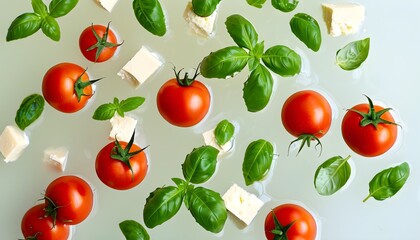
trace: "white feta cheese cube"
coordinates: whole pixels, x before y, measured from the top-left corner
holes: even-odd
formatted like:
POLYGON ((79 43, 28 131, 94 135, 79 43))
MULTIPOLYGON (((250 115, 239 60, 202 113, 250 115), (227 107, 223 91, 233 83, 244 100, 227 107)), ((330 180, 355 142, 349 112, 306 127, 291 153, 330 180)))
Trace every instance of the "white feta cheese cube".
POLYGON ((189 2, 186 7, 185 11, 184 12, 184 18, 187 22, 192 30, 197 34, 206 37, 211 36, 213 33, 218 10, 218 6, 216 9, 210 16, 206 17, 202 17, 195 14, 193 10, 192 4, 193 3, 189 2))
POLYGON ((4 162, 9 162, 17 160, 19 156, 20 156, 22 152, 29 144, 29 139, 25 132, 21 130, 17 127, 9 125, 5 127, 5 128, 0 136, 0 151, 4 157, 4 162))
POLYGON ((65 169, 68 157, 68 155, 69 151, 65 148, 63 147, 59 147, 61 148, 49 148, 45 150, 44 151, 44 162, 51 165, 52 166, 63 172, 65 169))
POLYGON ((219 150, 219 156, 220 156, 226 153, 232 149, 233 147, 233 139, 232 139, 223 145, 219 145, 216 140, 214 132, 215 129, 210 129, 212 130, 207 131, 202 134, 204 139, 205 144, 208 145, 212 146, 219 150))
POLYGON ((137 121, 137 120, 133 118, 128 116, 122 117, 117 114, 115 114, 115 116, 110 119, 110 122, 112 126, 111 133, 110 131, 109 137, 111 140, 115 140, 115 136, 116 137, 118 141, 130 142, 129 141, 136 127, 137 121))
POLYGON ((118 1, 119 0, 97 0, 98 3, 105 9, 109 12, 111 12, 114 7, 118 1))
POLYGON ((141 48, 129 62, 125 64, 118 74, 122 79, 128 79, 137 87, 144 83, 147 79, 160 69, 163 64, 163 60, 155 53, 143 46, 141 48))
POLYGON ((264 202, 254 195, 241 188, 237 184, 233 184, 229 189, 223 196, 222 198, 228 211, 229 211, 242 221, 247 225, 249 225, 255 217, 260 209, 264 204, 264 202))
POLYGON ((336 37, 336 36, 352 34, 358 32, 361 25, 364 20, 365 16, 365 10, 364 6, 356 3, 336 3, 332 4, 322 4, 323 14, 324 20, 326 23, 328 29, 328 33, 332 36, 336 37))

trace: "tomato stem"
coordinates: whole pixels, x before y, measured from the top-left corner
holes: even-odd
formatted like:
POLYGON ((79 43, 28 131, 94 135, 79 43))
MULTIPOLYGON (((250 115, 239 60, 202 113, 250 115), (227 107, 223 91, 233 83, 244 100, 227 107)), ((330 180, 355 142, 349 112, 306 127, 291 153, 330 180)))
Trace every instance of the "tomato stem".
POLYGON ((180 76, 182 69, 177 72, 175 66, 173 66, 173 70, 175 74, 176 78, 177 81, 180 86, 187 87, 191 85, 196 79, 196 77, 200 75, 199 71, 198 73, 199 66, 200 68, 201 63, 200 63, 195 70, 194 76, 191 78, 189 78, 189 73, 185 71, 184 78, 181 78, 180 76))
POLYGON ((111 42, 107 42, 107 40, 109 32, 109 27, 110 23, 109 21, 104 34, 102 37, 99 36, 94 28, 93 23, 91 25, 92 32, 94 35, 97 41, 97 43, 89 47, 86 51, 90 51, 96 48, 95 61, 96 63, 100 55, 105 48, 110 48, 117 47, 121 46, 124 42, 123 40, 122 42, 116 44, 111 42))
POLYGON ((322 144, 318 137, 317 137, 313 134, 302 134, 296 139, 292 141, 289 145, 288 149, 288 153, 290 152, 290 148, 292 144, 296 142, 301 141, 301 143, 300 145, 297 153, 296 156, 300 153, 304 146, 306 145, 309 147, 312 140, 314 140, 317 142, 315 146, 315 150, 318 145, 320 146, 320 151, 319 156, 321 155, 322 151, 322 144))
POLYGON ((98 81, 103 79, 103 78, 87 81, 82 81, 82 76, 86 73, 87 69, 87 67, 77 79, 74 85, 74 90, 78 99, 78 102, 80 102, 82 96, 91 96, 84 93, 84 89, 89 86, 98 81))
POLYGON ((272 214, 275 226, 275 227, 272 231, 271 229, 271 233, 275 235, 273 240, 288 240, 287 233, 290 228, 294 223, 294 221, 289 224, 285 226, 282 225, 278 219, 274 211, 272 210, 271 212, 272 214))

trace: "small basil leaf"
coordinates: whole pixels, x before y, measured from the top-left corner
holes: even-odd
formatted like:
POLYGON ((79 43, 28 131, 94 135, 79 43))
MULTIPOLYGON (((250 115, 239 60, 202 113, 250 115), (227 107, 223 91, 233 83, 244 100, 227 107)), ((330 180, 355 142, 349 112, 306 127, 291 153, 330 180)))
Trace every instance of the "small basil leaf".
POLYGON ((38 31, 41 27, 42 19, 40 15, 35 13, 24 13, 16 18, 11 24, 9 28, 7 33, 6 40, 9 41, 20 39, 27 37, 33 34, 38 31))
POLYGON ((283 12, 290 12, 294 10, 297 6, 299 2, 299 0, 272 0, 271 2, 273 7, 283 12))
POLYGON ((172 181, 177 185, 178 189, 183 190, 186 188, 187 184, 185 180, 178 178, 172 178, 172 181))
POLYGON ((237 73, 243 70, 247 63, 250 57, 247 52, 243 49, 239 47, 235 46, 230 46, 211 53, 201 61, 200 70, 202 76, 208 78, 222 78, 233 77, 237 73))
POLYGON ((43 32, 46 36, 55 41, 59 41, 60 39, 60 28, 57 21, 52 17, 50 16, 46 16, 43 20, 41 26, 43 32))
POLYGON ((126 220, 120 223, 119 222, 119 227, 126 239, 127 240, 150 240, 150 237, 146 230, 141 224, 136 221, 132 220, 126 220))
POLYGON ((258 35, 253 25, 246 19, 240 15, 236 14, 228 17, 225 23, 228 32, 232 38, 239 47, 245 48, 250 50, 254 47, 258 40, 258 35))
POLYGON ((203 17, 207 17, 211 15, 216 9, 221 0, 192 0, 192 5, 194 13, 199 16, 203 17))
POLYGON ((21 104, 16 114, 15 121, 18 127, 22 130, 23 130, 31 124, 37 119, 39 118, 42 113, 44 108, 45 102, 44 98, 41 95, 37 94, 32 94, 24 99, 21 104))
POLYGON ((122 111, 127 112, 131 111, 136 109, 144 103, 145 99, 146 98, 140 97, 131 97, 121 101, 119 105, 119 107, 122 111))
POLYGON ((98 107, 95 111, 92 118, 96 120, 106 120, 110 119, 114 116, 117 109, 116 105, 111 103, 107 103, 109 104, 103 104, 98 107))
POLYGON ((337 63, 342 69, 347 70, 353 70, 359 67, 367 58, 369 53, 370 43, 370 38, 366 38, 366 39, 355 41, 348 44, 336 52, 336 61, 337 63))
POLYGON ((265 108, 269 101, 272 93, 273 83, 273 79, 271 74, 263 65, 259 64, 259 66, 253 70, 247 80, 244 84, 243 93, 243 97, 248 111, 253 112, 257 112, 265 108))
POLYGON ((153 34, 157 36, 161 36, 165 35, 166 31, 166 27, 165 16, 163 10, 159 1, 157 0, 134 0, 132 6, 133 4, 133 9, 136 17, 139 23, 148 31, 153 34))
POLYGON ((182 166, 183 174, 186 181, 197 184, 203 183, 209 179, 214 173, 216 169, 217 161, 217 156, 219 152, 216 148, 206 145, 208 146, 204 146, 197 148, 193 149, 191 153, 187 155, 185 160, 182 166))
POLYGON ((297 13, 290 21, 290 26, 292 31, 297 38, 301 41, 309 48, 316 52, 320 49, 322 39, 321 38, 321 34, 319 25, 317 21, 311 16, 307 14, 303 13, 297 13))
POLYGON ((48 12, 47 7, 43 2, 42 0, 32 0, 31 2, 34 12, 38 14, 43 18, 48 15, 48 12))
POLYGON ((344 159, 340 156, 336 156, 329 159, 320 165, 316 171, 314 181, 315 188, 320 195, 328 196, 333 194, 343 187, 349 179, 351 174, 351 168, 348 162, 350 156, 344 159))
POLYGON ((234 134, 235 128, 233 124, 226 119, 219 122, 214 131, 216 142, 221 146, 225 144, 231 140, 234 134))
POLYGON ((369 183, 369 194, 363 201, 363 202, 367 201, 370 197, 374 197, 377 200, 381 201, 391 197, 395 195, 404 185, 409 176, 410 170, 408 163, 405 162, 397 166, 386 169, 376 174, 373 178, 369 183))
POLYGON ((50 15, 51 16, 55 18, 58 18, 68 14, 72 9, 74 9, 78 2, 78 0, 52 0, 49 5, 50 15))
POLYGON ((191 213, 195 219, 202 227, 208 231, 215 233, 219 233, 223 228, 227 218, 227 211, 224 202, 219 193, 213 191, 202 187, 198 187, 189 192, 189 209, 191 213))
POLYGON ((264 3, 267 1, 265 0, 247 0, 247 3, 252 6, 259 8, 262 8, 264 3))
POLYGON ((284 77, 293 76, 301 72, 301 57, 296 52, 289 48, 285 46, 278 45, 270 48, 266 50, 262 57, 262 60, 267 67, 274 72, 284 77))
POLYGON ((257 57, 259 59, 261 58, 264 52, 264 41, 261 42, 256 44, 255 43, 254 47, 251 52, 250 51, 251 56, 257 57))
POLYGON ((243 174, 245 181, 246 185, 250 185, 256 181, 261 181, 266 175, 271 167, 273 156, 273 152, 274 150, 272 144, 266 140, 260 139, 249 144, 246 150, 244 160, 242 167, 243 174))

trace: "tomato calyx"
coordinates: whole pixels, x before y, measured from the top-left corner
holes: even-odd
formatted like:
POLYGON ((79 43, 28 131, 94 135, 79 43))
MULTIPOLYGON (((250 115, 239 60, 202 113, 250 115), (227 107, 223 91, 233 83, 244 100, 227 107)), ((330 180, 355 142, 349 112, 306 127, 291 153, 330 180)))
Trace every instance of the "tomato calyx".
POLYGON ((27 237, 24 239, 18 239, 21 240, 38 240, 38 237, 37 237, 40 233, 41 235, 41 232, 37 232, 36 234, 35 232, 35 235, 27 237))
POLYGON ((288 240, 287 233, 290 228, 294 223, 294 221, 284 227, 279 221, 274 211, 272 210, 271 212, 272 214, 275 226, 275 228, 270 232, 275 235, 274 236, 273 240, 288 240))
POLYGON ((108 35, 110 22, 109 22, 106 28, 104 35, 101 37, 99 36, 94 28, 93 24, 93 22, 91 26, 92 32, 94 35, 97 41, 97 43, 89 47, 86 51, 90 51, 96 49, 95 60, 96 63, 100 55, 105 48, 110 48, 117 47, 121 46, 124 42, 118 43, 116 44, 111 42, 107 42, 108 35))
POLYGON ((319 156, 321 155, 322 151, 322 144, 318 137, 317 137, 313 134, 301 134, 298 138, 294 140, 289 144, 288 151, 289 153, 291 145, 296 142, 301 141, 298 151, 296 155, 298 155, 306 144, 309 148, 310 146, 311 141, 315 140, 316 142, 315 148, 316 150, 317 146, 320 146, 320 151, 319 156))
POLYGON ((91 96, 83 93, 85 92, 83 92, 85 88, 102 79, 104 78, 100 78, 98 79, 87 81, 82 81, 82 76, 86 73, 87 69, 85 69, 82 73, 77 79, 74 85, 74 90, 78 99, 78 102, 80 102, 82 96, 91 96))
POLYGON ((47 204, 46 204, 44 209, 45 211, 45 215, 51 217, 53 220, 53 228, 55 227, 57 219, 57 211, 60 206, 57 206, 52 199, 47 196, 44 196, 44 198, 47 204))
POLYGON ((198 71, 200 64, 199 65, 195 70, 194 76, 191 78, 189 78, 189 73, 187 72, 186 71, 183 78, 180 77, 180 75, 183 70, 184 69, 182 69, 177 72, 175 66, 173 66, 173 70, 175 74, 176 78, 177 81, 180 86, 187 87, 191 85, 196 79, 196 77, 200 75, 200 74, 198 71))

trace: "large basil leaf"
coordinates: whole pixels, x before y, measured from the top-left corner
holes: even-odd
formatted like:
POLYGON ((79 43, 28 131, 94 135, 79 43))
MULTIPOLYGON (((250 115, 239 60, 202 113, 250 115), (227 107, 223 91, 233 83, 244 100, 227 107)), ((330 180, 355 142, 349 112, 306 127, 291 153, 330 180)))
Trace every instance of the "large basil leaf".
POLYGON ((252 6, 259 8, 262 8, 264 4, 267 1, 265 0, 247 0, 247 3, 252 6))
POLYGON ((194 13, 202 17, 207 17, 211 15, 216 9, 221 0, 192 0, 192 5, 194 13))
POLYGON ((272 0, 271 2, 273 7, 283 12, 290 12, 294 10, 297 6, 299 2, 299 0, 272 0))
POLYGON ((136 221, 132 220, 125 220, 119 224, 119 226, 122 232, 126 239, 127 240, 150 240, 150 237, 146 230, 141 224, 136 221))
POLYGON ((74 9, 78 2, 78 0, 52 0, 49 5, 50 15, 51 16, 55 18, 58 18, 68 14, 70 11, 74 9))
POLYGON ((369 194, 363 201, 363 202, 367 201, 370 197, 374 197, 377 200, 381 201, 391 197, 395 195, 404 185, 409 176, 410 170, 408 163, 405 162, 397 166, 386 169, 376 174, 373 178, 369 183, 369 194))
POLYGON ((365 38, 365 39, 352 42, 348 44, 336 52, 336 61, 337 63, 342 69, 347 70, 353 70, 359 67, 367 58, 369 53, 370 43, 370 38, 365 38))
POLYGON ((145 225, 149 228, 152 228, 165 222, 174 216, 179 210, 181 206, 184 195, 184 189, 171 186, 166 186, 168 187, 158 188, 153 192, 150 195, 146 200, 146 203, 143 210, 143 217, 145 225))
POLYGON ((132 5, 134 10, 135 15, 138 21, 146 30, 155 35, 160 36, 165 35, 166 31, 166 26, 165 17, 160 2, 157 0, 134 0, 132 5))
POLYGON ((31 1, 32 7, 33 9, 36 14, 38 14, 43 18, 48 15, 48 12, 47 7, 42 0, 33 0, 31 1))
POLYGON ((189 209, 191 213, 195 219, 202 227, 208 231, 215 233, 220 232, 223 228, 227 218, 227 211, 224 202, 219 193, 213 191, 202 187, 198 187, 187 193, 189 196, 189 209))
POLYGON ((317 21, 311 16, 307 14, 303 13, 297 13, 290 21, 290 25, 291 29, 295 36, 299 39, 309 48, 316 52, 320 49, 322 39, 321 38, 321 34, 319 25, 317 21))
POLYGON ((60 39, 60 28, 57 21, 53 17, 49 16, 46 16, 43 20, 41 26, 43 33, 51 39, 55 41, 59 41, 60 39))
POLYGON ((41 95, 37 94, 32 94, 24 99, 21 104, 16 114, 15 121, 18 127, 22 130, 23 130, 37 119, 39 118, 42 113, 44 108, 45 102, 44 98, 41 95))
POLYGON ((265 108, 269 101, 272 93, 273 83, 273 79, 271 74, 263 65, 259 64, 259 66, 253 70, 247 80, 244 84, 243 93, 243 97, 248 111, 252 112, 256 112, 261 110, 265 108))
POLYGON ((274 150, 272 144, 266 140, 260 139, 249 144, 246 150, 244 160, 242 167, 243 174, 245 181, 246 185, 249 185, 264 178, 270 169, 271 167, 273 156, 273 152, 274 150))
POLYGON ((315 188, 320 195, 328 196, 333 194, 343 187, 347 182, 350 177, 351 173, 351 168, 348 162, 350 156, 344 159, 340 156, 336 156, 329 159, 320 165, 316 171, 314 181, 315 188))
POLYGON ((7 33, 6 40, 9 41, 20 39, 27 37, 33 34, 38 31, 41 27, 42 19, 40 15, 35 13, 24 13, 16 18, 11 24, 9 28, 7 33))
POLYGON ((270 48, 266 50, 262 57, 262 60, 267 67, 274 72, 284 77, 293 76, 301 72, 301 57, 296 52, 289 48, 285 46, 278 45, 270 48))
POLYGON ((220 151, 211 146, 201 146, 203 147, 196 148, 189 154, 187 155, 185 160, 182 165, 182 169, 185 180, 192 183, 199 184, 204 182, 208 180, 214 173, 216 169, 217 161, 217 156, 220 151))
POLYGON ((230 122, 227 120, 225 119, 220 122, 219 122, 214 131, 215 138, 218 145, 219 144, 221 146, 225 144, 232 139, 235 129, 234 125, 230 122))
POLYGON ((211 53, 201 61, 200 69, 201 75, 207 78, 222 78, 233 77, 237 73, 243 70, 247 63, 250 57, 248 53, 243 49, 239 47, 235 46, 230 46, 211 53))
POLYGON ((258 35, 253 25, 246 19, 240 15, 236 14, 228 17, 225 23, 228 32, 232 38, 239 47, 242 47, 250 50, 254 47, 258 40, 258 35))

